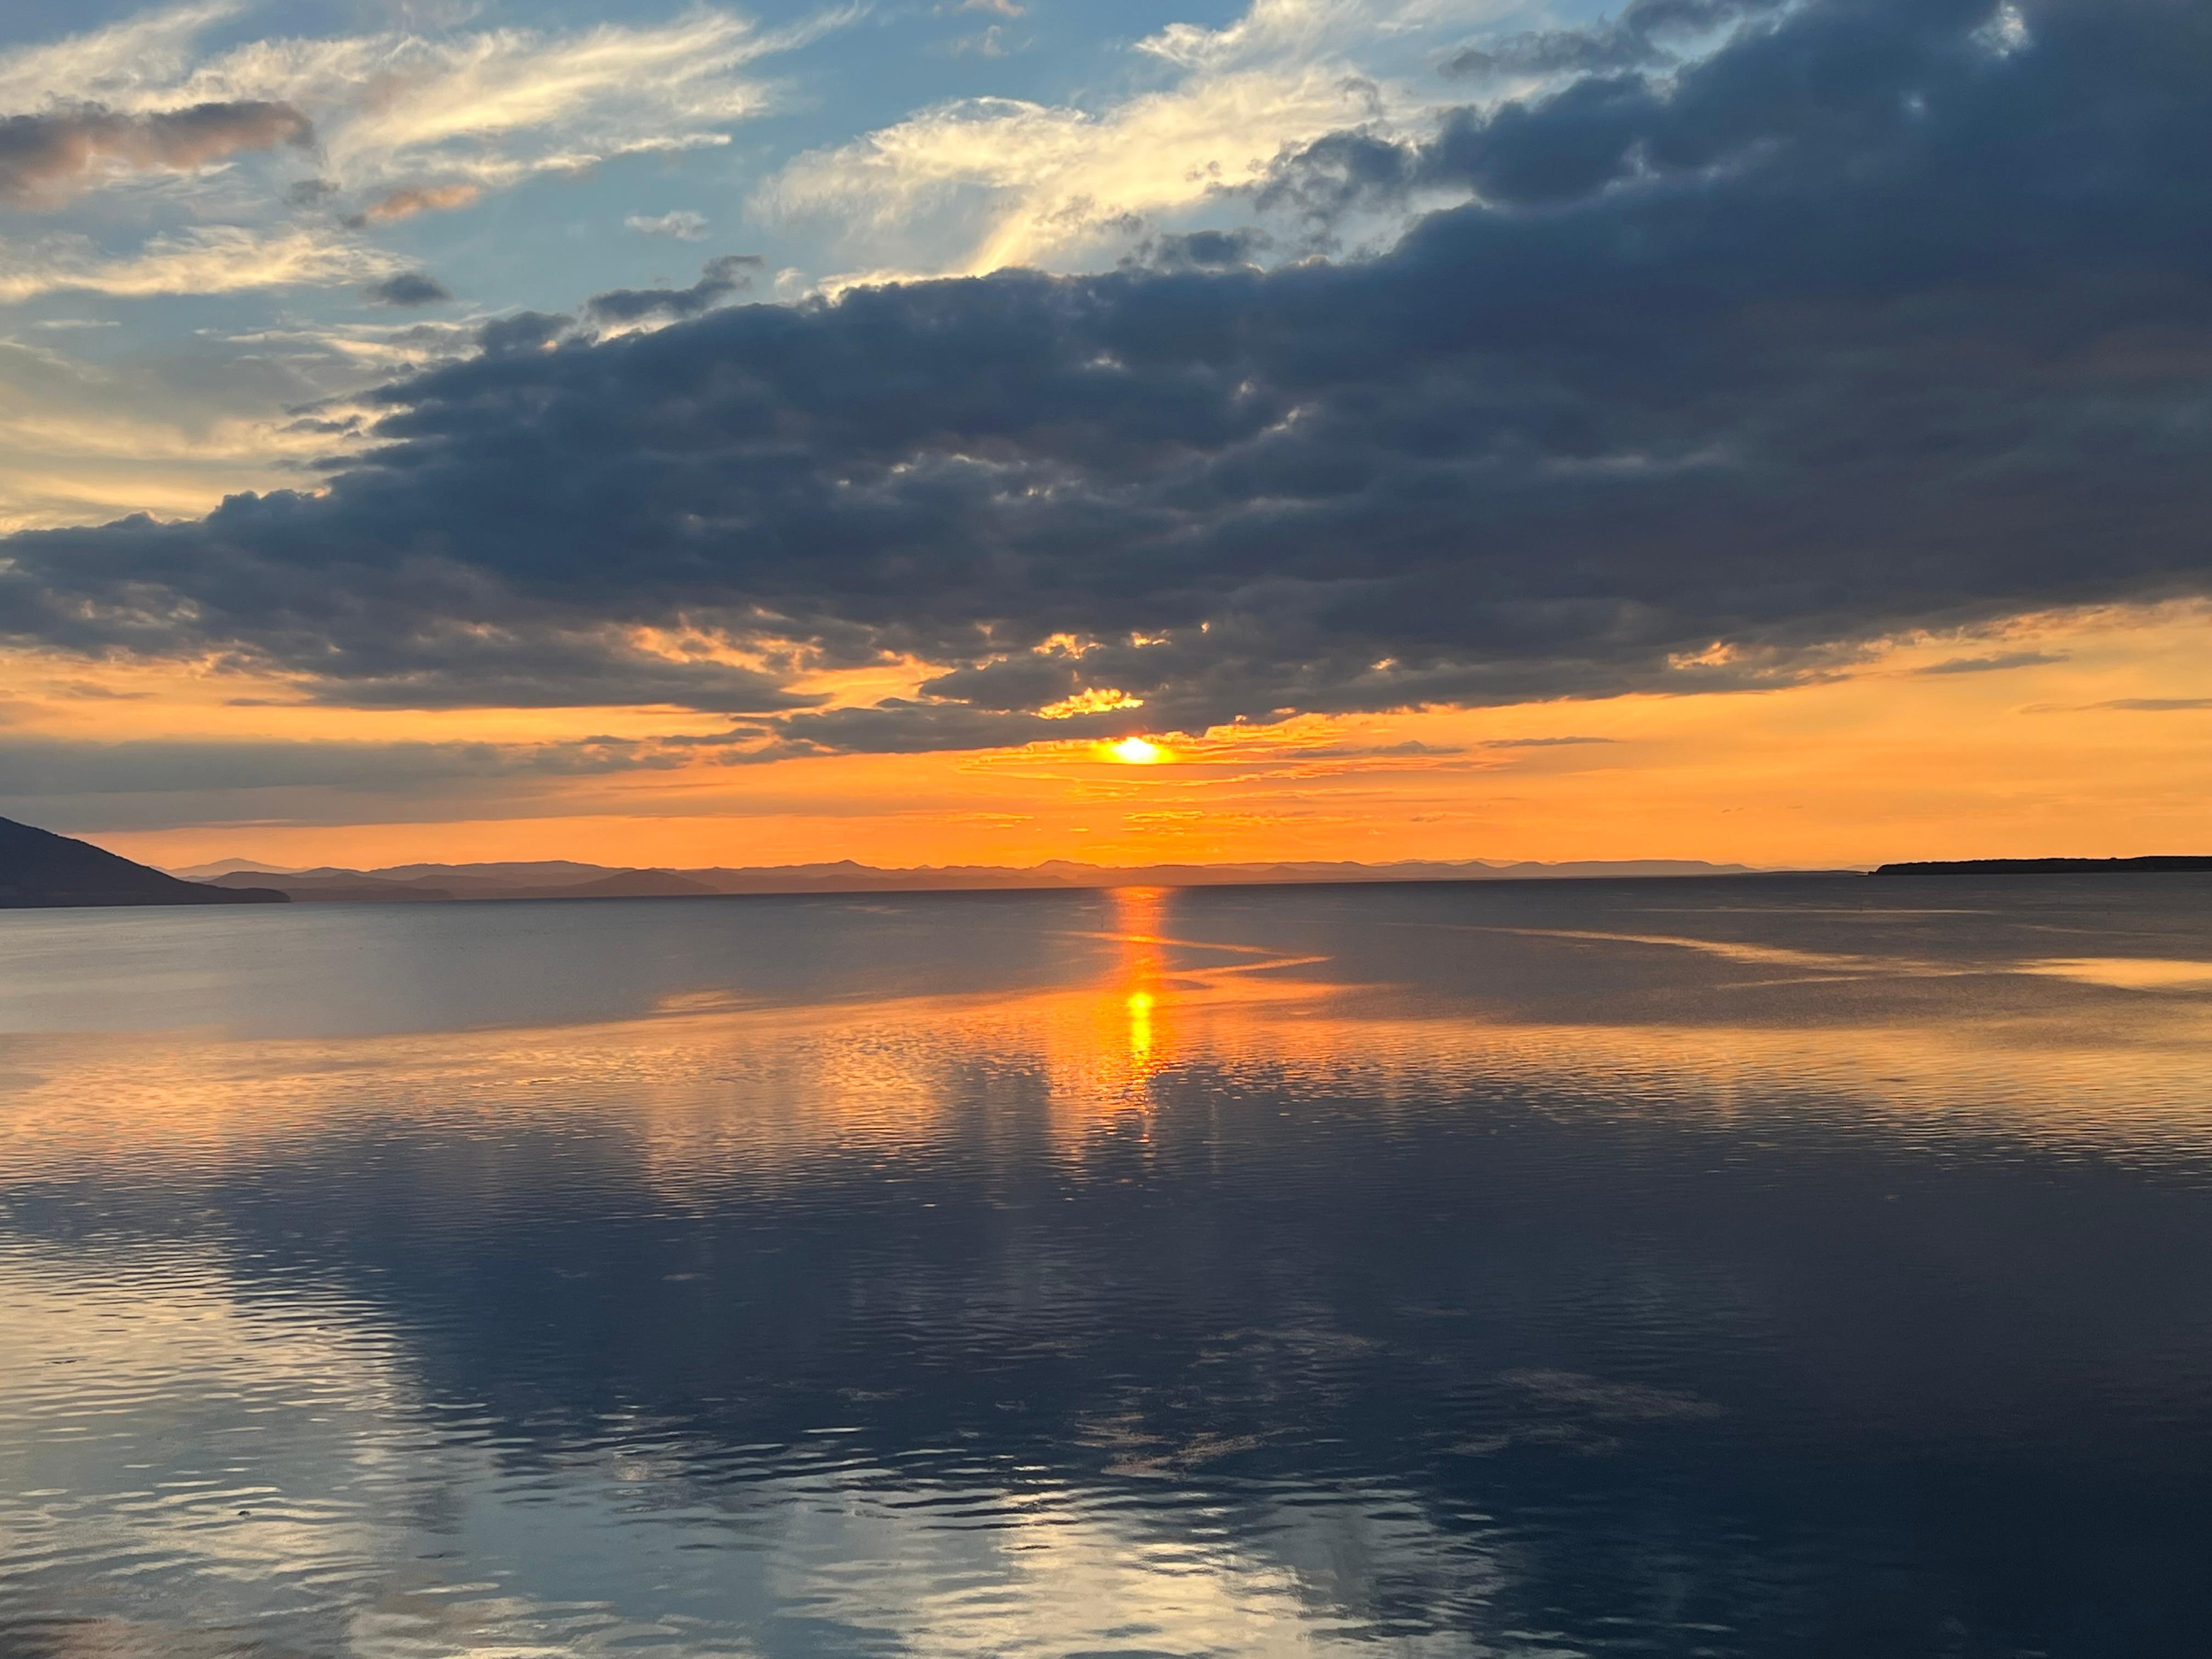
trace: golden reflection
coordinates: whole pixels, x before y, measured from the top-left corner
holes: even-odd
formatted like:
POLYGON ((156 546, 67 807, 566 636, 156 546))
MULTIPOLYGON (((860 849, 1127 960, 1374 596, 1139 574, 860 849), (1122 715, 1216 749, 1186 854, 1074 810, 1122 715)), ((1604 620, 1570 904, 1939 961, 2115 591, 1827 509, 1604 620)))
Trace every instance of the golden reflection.
MULTIPOLYGON (((1742 1023, 1714 1004, 1696 1021, 1580 1023, 1447 998, 1419 1004, 1389 987, 1335 983, 1325 961, 1173 936, 1173 893, 1136 888, 1112 895, 1106 970, 1087 988, 776 1008, 687 1002, 655 1016, 597 1024, 343 1039, 219 1041, 184 1035, 0 1037, 0 1079, 9 1103, 0 1183, 88 1170, 185 1184, 274 1161, 332 1155, 366 1136, 542 1135, 603 1145, 672 1199, 804 1180, 829 1160, 927 1158, 955 1146, 1012 1169, 1033 1157, 1040 1130, 1076 1161, 1121 1135, 1176 1133, 1179 1100, 1265 1094, 1409 1121, 1509 1086, 1579 1115, 1856 1120, 1918 1137, 1998 1133, 2102 1154, 2212 1143, 2212 1100, 2202 1081, 2212 1000, 2185 994, 2114 1000, 2023 963, 2051 993, 2046 1012, 1984 1018, 1966 1002, 1881 1024, 1742 1023)), ((466 1179, 533 1180, 526 1159, 503 1176, 477 1169, 466 1179)))
POLYGON ((1127 1018, 1127 1051, 1132 1070, 1139 1081, 1148 1077, 1152 1067, 1155 1041, 1154 1015, 1158 1007, 1164 975, 1163 922, 1170 896, 1164 890, 1152 888, 1116 889, 1110 894, 1121 952, 1117 980, 1127 1018))
POLYGON ((1155 1001, 1153 993, 1133 990, 1124 1000, 1128 1016, 1129 1050, 1133 1064, 1140 1068, 1146 1067, 1150 1060, 1153 1040, 1152 1019, 1155 1001))
POLYGON ((2212 962, 2187 959, 2123 957, 2050 959, 2025 965, 2024 971, 2087 984, 2132 990, 2199 990, 2212 988, 2212 962))

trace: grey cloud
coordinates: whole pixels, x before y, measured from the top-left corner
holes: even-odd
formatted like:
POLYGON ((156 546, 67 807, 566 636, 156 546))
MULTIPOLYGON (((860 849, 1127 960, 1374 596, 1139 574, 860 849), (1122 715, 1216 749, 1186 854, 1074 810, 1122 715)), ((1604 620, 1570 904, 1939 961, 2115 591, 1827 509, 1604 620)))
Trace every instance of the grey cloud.
POLYGON ((564 313, 526 312, 486 323, 479 331, 478 343, 486 357, 516 352, 539 350, 556 343, 573 330, 575 320, 564 313))
POLYGON ((1916 675, 1940 676, 1999 672, 2030 666, 2048 665, 2069 660, 2067 654, 2024 651, 1975 657, 1954 659, 1912 670, 1916 675))
POLYGON ((1589 27, 1528 32, 1448 55, 1437 66, 1446 76, 1468 77, 1600 73, 1674 62, 1675 42, 1725 27, 1753 15, 1775 10, 1784 0, 1634 0, 1614 21, 1589 27))
POLYGON ((23 738, 0 741, 0 800, 70 796, 326 787, 372 791, 461 781, 527 777, 585 776, 676 764, 677 757, 647 743, 606 738, 540 744, 469 743, 234 742, 142 740, 105 744, 23 738))
POLYGON ((258 100, 204 103, 149 114, 120 114, 96 103, 64 106, 38 113, 0 117, 0 201, 18 206, 52 204, 86 185, 103 161, 139 169, 198 167, 242 151, 312 147, 315 137, 310 119, 293 105, 258 100))
POLYGON ((684 763, 685 754, 651 741, 605 738, 543 744, 139 741, 100 745, 21 736, 0 739, 0 814, 73 832, 161 829, 181 823, 302 824, 454 820, 493 811, 512 817, 588 808, 602 792, 592 780, 684 763))
POLYGON ((664 236, 687 241, 702 240, 707 234, 708 222, 704 215, 694 210, 675 210, 659 216, 628 215, 623 222, 626 228, 649 236, 664 236))
POLYGON ((1708 57, 1579 76, 1544 97, 1459 112, 1424 144, 1345 133, 1285 160, 1276 185, 1316 204, 1450 185, 1474 199, 1423 219, 1374 258, 1270 269, 1194 258, 1067 278, 1027 272, 854 289, 835 301, 718 307, 714 267, 693 288, 598 296, 590 320, 673 318, 666 328, 594 342, 572 318, 528 313, 486 327, 481 353, 384 388, 368 446, 318 495, 240 495, 201 520, 17 534, 0 547, 0 631, 82 652, 207 653, 300 675, 330 702, 659 701, 731 712, 732 739, 788 751, 975 746, 1334 712, 1778 685, 1844 671, 1898 631, 1973 628, 2044 607, 2211 592, 2212 339, 2212 10, 2156 0, 2027 0, 2026 46, 1993 50, 1987 0, 1805 0, 1743 16, 1708 57), (911 655, 943 668, 917 696, 860 710, 779 703, 778 676, 647 659, 623 630, 673 624, 845 666, 911 655), (1048 721, 1033 711, 1074 693, 1112 688, 1144 701, 1132 711, 1048 721), (1097 643, 1081 657, 1037 649, 1064 632, 1097 643))
POLYGON ((1495 739, 1486 740, 1482 746, 1492 749, 1518 749, 1613 744, 1617 739, 1596 736, 1566 735, 1563 736, 1495 739))
POLYGON ((1123 264, 1132 267, 1147 266, 1164 270, 1200 270, 1231 269, 1255 263, 1257 257, 1273 245, 1273 239, 1259 228, 1248 227, 1230 230, 1211 229, 1164 235, 1148 240, 1123 264))
POLYGON ((2083 705, 2086 709, 2137 712, 2180 712, 2212 709, 2212 697, 2192 698, 2136 698, 2119 699, 2083 705))
POLYGON ((422 272, 399 274, 367 286, 363 294, 373 302, 393 307, 413 307, 450 301, 453 297, 450 291, 434 278, 422 272))
POLYGON ((627 323, 657 316, 680 319, 696 317, 732 294, 750 289, 753 273, 764 263, 758 255, 727 255, 708 260, 699 280, 686 289, 628 289, 613 290, 593 296, 586 303, 585 313, 592 320, 602 323, 627 323))
POLYGON ((777 714, 811 708, 820 698, 787 691, 776 676, 709 658, 678 659, 644 649, 619 630, 600 627, 568 628, 550 616, 491 629, 453 621, 476 579, 458 566, 434 572, 427 563, 414 572, 412 591, 395 597, 403 606, 420 598, 426 610, 410 616, 379 611, 354 616, 346 628, 319 628, 298 644, 343 653, 331 672, 308 683, 305 700, 351 707, 426 709, 473 707, 551 708, 664 705, 736 715, 777 714))

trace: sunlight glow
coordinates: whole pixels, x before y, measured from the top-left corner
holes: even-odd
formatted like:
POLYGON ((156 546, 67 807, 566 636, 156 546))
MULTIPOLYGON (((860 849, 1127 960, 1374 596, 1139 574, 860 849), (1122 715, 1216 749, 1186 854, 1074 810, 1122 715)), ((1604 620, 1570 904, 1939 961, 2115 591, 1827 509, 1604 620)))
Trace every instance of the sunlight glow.
POLYGON ((1121 763, 1134 765, 1156 764, 1171 758, 1171 751, 1164 746, 1140 737, 1132 737, 1101 746, 1105 756, 1121 763))

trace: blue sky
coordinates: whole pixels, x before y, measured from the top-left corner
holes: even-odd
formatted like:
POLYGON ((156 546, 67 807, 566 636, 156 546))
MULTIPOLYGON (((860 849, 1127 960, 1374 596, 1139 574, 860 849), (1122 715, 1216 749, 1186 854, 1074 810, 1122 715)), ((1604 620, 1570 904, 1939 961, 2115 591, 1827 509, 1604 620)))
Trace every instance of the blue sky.
POLYGON ((88 522, 141 507, 173 515, 318 458, 315 446, 265 429, 282 412, 459 349, 483 319, 521 309, 567 310, 602 289, 688 283, 712 255, 757 255, 756 295, 792 300, 871 274, 930 275, 1018 262, 1062 271, 1109 267, 1160 232, 1249 220, 1249 204, 1223 193, 1281 149, 1352 123, 1413 132, 1465 93, 1436 70, 1445 53, 1547 17, 1501 0, 1267 0, 1249 9, 1200 2, 1072 4, 1066 0, 843 0, 750 8, 588 3, 312 3, 203 0, 164 8, 29 0, 0 21, 0 101, 10 115, 91 104, 128 113, 240 98, 285 103, 313 124, 312 142, 248 145, 173 168, 106 158, 7 202, 0 252, 0 406, 18 411, 0 471, 0 526, 88 522), (377 282, 420 272, 452 297, 403 308, 368 297, 377 282))

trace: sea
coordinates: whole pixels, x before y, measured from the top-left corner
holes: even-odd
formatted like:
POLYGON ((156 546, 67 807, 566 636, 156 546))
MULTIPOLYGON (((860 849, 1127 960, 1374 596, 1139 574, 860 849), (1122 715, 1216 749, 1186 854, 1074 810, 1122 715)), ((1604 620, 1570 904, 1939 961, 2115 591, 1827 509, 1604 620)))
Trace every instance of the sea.
POLYGON ((2212 1652, 2212 877, 1750 878, 0 913, 0 1656, 11 1659, 510 1656, 1210 1656, 2127 1659, 2212 1652))

